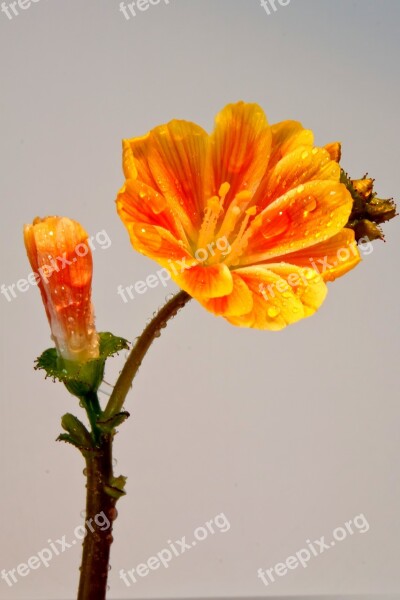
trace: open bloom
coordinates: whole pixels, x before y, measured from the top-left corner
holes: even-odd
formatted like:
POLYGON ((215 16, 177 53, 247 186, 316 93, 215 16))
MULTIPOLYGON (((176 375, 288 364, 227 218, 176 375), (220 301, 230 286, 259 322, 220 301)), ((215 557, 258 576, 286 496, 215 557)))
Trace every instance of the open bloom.
POLYGON ((43 219, 36 218, 31 225, 24 226, 24 239, 28 257, 40 289, 54 341, 60 356, 67 360, 85 362, 99 356, 99 341, 94 325, 94 315, 91 301, 92 257, 87 233, 79 223, 64 217, 49 216, 43 219))
POLYGON ((286 121, 270 126, 259 105, 240 102, 224 108, 217 116, 214 131, 210 136, 199 126, 190 122, 175 120, 151 130, 146 136, 123 141, 123 165, 126 181, 117 198, 117 210, 128 230, 134 248, 167 268, 175 282, 215 315, 221 315, 234 325, 276 330, 314 313, 323 302, 327 291, 325 282, 345 273, 360 261, 352 230, 345 228, 352 209, 352 196, 340 181, 339 144, 329 144, 325 148, 313 146, 313 133, 295 121, 286 121))

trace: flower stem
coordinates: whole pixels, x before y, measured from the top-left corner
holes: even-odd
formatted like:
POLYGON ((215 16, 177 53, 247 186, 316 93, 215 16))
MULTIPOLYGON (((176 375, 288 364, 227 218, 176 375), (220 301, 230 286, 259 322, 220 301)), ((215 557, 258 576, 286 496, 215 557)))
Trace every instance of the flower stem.
POLYGON ((108 419, 117 414, 121 411, 133 380, 140 366, 143 359, 155 338, 159 337, 161 329, 165 328, 169 319, 176 315, 179 310, 191 299, 191 296, 184 291, 180 291, 168 302, 159 310, 155 316, 146 327, 134 345, 122 370, 111 395, 103 415, 103 419, 108 419))
POLYGON ((106 596, 110 549, 112 541, 112 525, 117 515, 115 507, 117 499, 106 491, 106 486, 112 484, 113 475, 112 456, 112 434, 101 436, 98 446, 91 451, 85 452, 86 465, 87 493, 85 523, 86 535, 84 540, 81 571, 78 595, 78 600, 105 600, 106 596))
POLYGON ((85 528, 86 534, 84 541, 79 588, 77 600, 106 600, 110 550, 112 540, 112 525, 117 515, 115 506, 119 496, 123 494, 116 482, 124 477, 114 478, 112 460, 112 449, 113 433, 105 434, 98 427, 98 417, 103 422, 113 417, 121 412, 125 399, 141 363, 152 343, 167 323, 191 298, 186 292, 181 291, 162 307, 146 327, 134 345, 120 374, 105 410, 101 413, 100 405, 96 394, 91 394, 82 399, 84 407, 86 408, 91 426, 94 445, 92 449, 83 451, 86 462, 87 491, 85 528))

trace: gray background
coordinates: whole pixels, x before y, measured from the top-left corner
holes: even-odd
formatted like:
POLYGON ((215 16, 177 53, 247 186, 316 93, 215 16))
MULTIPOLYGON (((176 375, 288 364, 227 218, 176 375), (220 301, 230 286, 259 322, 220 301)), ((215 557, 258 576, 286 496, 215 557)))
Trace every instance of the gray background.
MULTIPOLYGON (((400 592, 400 516, 398 364, 398 221, 385 227, 387 244, 376 242, 373 251, 354 272, 330 285, 329 297, 317 315, 277 334, 235 328, 208 313, 193 301, 169 326, 147 357, 126 406, 132 416, 116 439, 117 470, 128 476, 128 496, 120 502, 112 555, 110 599, 228 595, 236 596, 391 593, 400 592), (361 512, 369 520, 370 531, 353 536, 266 589, 255 574, 259 567, 270 568, 305 545, 306 538, 319 539, 361 512), (215 535, 128 589, 118 577, 119 568, 130 569, 165 547, 167 539, 179 539, 223 511, 231 524, 230 532, 215 535)), ((112 241, 110 249, 95 248, 94 298, 98 327, 133 339, 174 286, 159 287, 125 304, 115 291, 156 271, 159 266, 134 252, 115 211, 114 199, 122 181, 120 138, 143 134, 150 128, 174 118, 191 119, 210 130, 215 113, 227 103, 241 99, 261 103, 271 123, 292 117, 315 131, 318 144, 340 139, 343 143, 343 165, 354 177, 370 171, 383 198, 398 193, 399 85, 398 76, 400 3, 396 1, 295 0, 268 16, 256 0, 172 0, 126 21, 114 0, 41 0, 10 21, 0 12, 2 78, 1 109, 1 283, 12 284, 30 272, 21 237, 21 226, 37 215, 64 214, 80 221, 92 235, 104 229, 112 241)), ((60 417, 65 411, 80 412, 71 396, 32 369, 33 358, 52 343, 37 289, 31 288, 9 303, 0 296, 2 320, 1 485, 2 544, 0 569, 12 569, 64 534, 70 539, 84 505, 83 463, 77 450, 54 442, 60 430, 60 417)), ((62 599, 74 597, 80 551, 77 545, 10 588, 0 579, 0 597, 11 600, 62 599)), ((122 363, 122 356, 111 364, 106 377, 112 382, 122 363)))

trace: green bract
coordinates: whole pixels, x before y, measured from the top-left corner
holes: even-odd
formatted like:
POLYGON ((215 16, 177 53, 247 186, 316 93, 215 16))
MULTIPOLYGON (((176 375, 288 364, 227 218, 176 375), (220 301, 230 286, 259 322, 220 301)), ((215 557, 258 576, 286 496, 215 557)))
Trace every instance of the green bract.
POLYGON ((57 352, 56 348, 51 348, 44 351, 36 361, 35 369, 43 369, 46 373, 46 377, 51 377, 64 383, 70 393, 78 397, 84 396, 91 392, 97 392, 103 378, 106 359, 124 349, 129 349, 129 342, 123 338, 115 336, 109 332, 102 332, 98 334, 100 342, 99 347, 99 358, 82 363, 75 361, 64 360, 57 352))

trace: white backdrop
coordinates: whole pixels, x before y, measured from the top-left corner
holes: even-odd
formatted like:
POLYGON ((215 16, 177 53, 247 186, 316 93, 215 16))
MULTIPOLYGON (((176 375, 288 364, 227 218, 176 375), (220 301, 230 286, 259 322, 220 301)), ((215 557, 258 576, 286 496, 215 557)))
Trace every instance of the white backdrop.
MULTIPOLYGON (((117 470, 128 476, 128 496, 120 501, 113 545, 110 598, 148 598, 335 594, 400 593, 400 520, 398 350, 398 220, 385 227, 387 243, 374 243, 374 250, 354 272, 330 285, 329 297, 317 315, 279 333, 237 329, 210 315, 193 301, 172 321, 145 360, 126 406, 133 416, 121 429, 116 442, 117 470), (268 569, 306 545, 306 540, 331 539, 333 530, 363 513, 370 530, 356 533, 266 588, 257 575, 257 568, 268 569), (229 531, 218 531, 174 561, 128 587, 118 574, 133 568, 184 535, 191 540, 195 529, 222 512, 230 524, 229 531)), ((160 268, 132 250, 113 200, 122 182, 120 139, 144 134, 149 128, 175 118, 190 119, 210 130, 215 113, 227 103, 241 99, 260 103, 271 122, 294 118, 315 131, 317 143, 342 140, 344 167, 355 177, 370 171, 383 198, 398 193, 399 86, 398 73, 400 3, 388 0, 293 0, 269 15, 257 0, 169 0, 125 18, 117 0, 40 0, 15 14, 0 12, 2 72, 1 115, 1 283, 11 285, 30 272, 22 241, 22 225, 38 215, 65 214, 80 221, 92 235, 104 230, 111 241, 108 248, 96 246, 94 296, 98 327, 133 339, 174 286, 160 286, 126 303, 117 294, 118 285, 129 286, 160 268)), ((9 571, 64 535, 70 540, 84 506, 83 462, 77 451, 54 441, 60 431, 60 415, 80 410, 66 391, 32 370, 33 359, 52 343, 38 291, 31 288, 10 301, 0 297, 2 319, 1 486, 2 542, 0 568, 9 571)), ((0 578, 0 597, 5 600, 72 600, 77 581, 80 552, 78 543, 11 586, 0 578)), ((106 378, 113 382, 123 357, 113 361, 106 378)))

